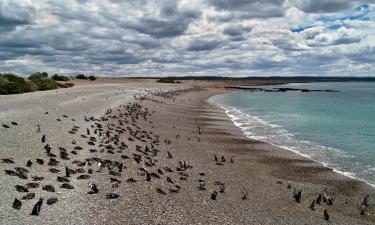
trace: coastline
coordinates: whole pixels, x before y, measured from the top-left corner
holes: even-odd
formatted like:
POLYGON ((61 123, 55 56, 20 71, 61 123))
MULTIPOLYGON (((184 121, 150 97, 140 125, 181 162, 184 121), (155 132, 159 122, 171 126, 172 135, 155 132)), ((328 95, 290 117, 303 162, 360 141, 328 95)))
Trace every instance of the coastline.
POLYGON ((352 179, 360 181, 365 183, 373 188, 375 188, 375 184, 372 184, 364 179, 361 178, 356 176, 356 175, 351 172, 346 172, 331 166, 327 163, 317 160, 308 155, 292 149, 286 147, 280 146, 269 141, 258 139, 253 137, 249 137, 246 133, 240 126, 232 117, 234 116, 229 113, 230 110, 223 106, 218 103, 213 103, 209 102, 211 98, 212 98, 218 95, 213 95, 207 100, 209 104, 212 104, 217 106, 226 113, 229 118, 230 118, 234 125, 235 126, 242 130, 244 136, 248 137, 247 138, 255 140, 269 144, 275 147, 290 151, 303 157, 318 163, 325 167, 326 167, 341 175, 348 177, 352 179))
MULTIPOLYGON (((118 124, 115 117, 123 113, 123 105, 136 102, 145 107, 151 112, 147 121, 141 120, 130 126, 160 137, 158 148, 160 152, 156 162, 159 169, 168 164, 173 169, 178 165, 178 161, 186 161, 192 168, 187 171, 189 175, 186 180, 181 180, 179 173, 175 172, 147 182, 139 173, 139 164, 130 159, 124 161, 126 167, 119 179, 123 181, 115 189, 108 184, 108 173, 99 173, 87 182, 72 181, 75 188, 72 192, 62 191, 60 202, 50 207, 43 205, 43 213, 38 217, 31 217, 25 212, 33 202, 27 203, 21 211, 16 211, 10 207, 15 196, 19 196, 13 186, 18 183, 16 179, 10 179, 4 175, 0 176, 4 192, 1 195, 2 206, 1 221, 5 224, 72 224, 251 224, 323 224, 323 209, 328 209, 334 224, 371 224, 375 221, 374 209, 370 208, 365 216, 360 215, 358 207, 366 194, 374 195, 373 189, 361 182, 342 176, 323 166, 289 151, 247 137, 233 123, 223 110, 207 102, 208 97, 225 92, 228 90, 203 85, 204 90, 194 90, 182 93, 161 94, 169 89, 180 88, 189 88, 195 85, 157 85, 151 84, 146 87, 159 91, 155 95, 143 100, 135 100, 130 97, 135 93, 128 92, 125 99, 114 90, 109 91, 104 88, 102 94, 89 97, 88 93, 83 92, 79 99, 86 97, 90 104, 75 100, 74 94, 64 96, 70 107, 69 111, 73 114, 74 108, 85 107, 76 113, 77 119, 81 119, 90 107, 103 112, 111 107, 114 112, 106 124, 118 124), (324 190, 335 199, 333 206, 322 203, 313 210, 308 207, 312 200, 317 197, 324 190), (169 189, 172 185, 164 180, 169 175, 175 183, 182 185, 179 193, 158 194, 154 188, 169 189), (101 193, 91 196, 86 194, 89 181, 98 183, 101 193), (119 199, 106 200, 103 193, 114 192, 121 194, 119 199), (294 188, 302 190, 301 203, 296 202, 293 198, 294 188), (220 159, 223 155, 227 161, 219 165, 214 161, 213 154, 220 159), (224 193, 219 192, 218 181, 226 183, 224 193), (211 200, 210 196, 213 191, 218 191, 217 200, 211 200), (106 95, 115 100, 110 104, 104 104, 106 95), (130 177, 134 177, 138 182, 133 184, 125 182, 130 177), (205 180, 205 190, 199 190, 200 180, 205 180), (248 191, 246 200, 241 199, 244 188, 248 191), (166 150, 173 154, 171 160, 167 157, 166 150)), ((39 143, 36 141, 28 146, 30 153, 20 154, 10 151, 0 151, 0 158, 12 157, 17 160, 16 165, 23 165, 34 152, 40 152, 39 143)), ((55 138, 51 137, 51 143, 72 146, 70 136, 64 134, 77 122, 67 122, 67 125, 59 126, 63 136, 58 131, 55 138)), ((78 134, 75 138, 84 148, 82 155, 75 156, 81 160, 93 155, 103 157, 102 153, 88 153, 89 146, 82 144, 78 134)), ((130 157, 137 145, 145 145, 140 140, 131 141, 123 139, 130 146, 126 152, 130 157)), ((49 111, 52 117, 66 112, 65 107, 49 111)), ((112 160, 119 160, 119 155, 109 155, 105 158, 112 160)), ((31 136, 25 131, 25 140, 33 139, 35 135, 31 136)), ((48 131, 52 136, 57 127, 51 127, 48 131)), ((11 138, 3 147, 12 147, 11 138)), ((44 196, 45 192, 37 189, 36 194, 44 196)), ((85 122, 79 122, 82 128, 89 127, 85 122)), ((53 109, 56 103, 52 101, 48 101, 53 109)), ((9 166, 0 164, 2 170, 9 166)), ((17 135, 10 130, 10 135, 17 135)), ((152 171, 157 169, 145 167, 152 171)))

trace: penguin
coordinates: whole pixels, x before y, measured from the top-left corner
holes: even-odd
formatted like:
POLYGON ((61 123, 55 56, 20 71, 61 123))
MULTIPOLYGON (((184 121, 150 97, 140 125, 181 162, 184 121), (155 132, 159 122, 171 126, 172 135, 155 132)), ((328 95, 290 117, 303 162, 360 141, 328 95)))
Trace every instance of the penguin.
POLYGON ((369 195, 365 195, 367 196, 363 199, 362 204, 363 205, 367 207, 369 206, 369 195))
POLYGON ((222 163, 226 162, 226 160, 224 156, 222 156, 221 162, 224 162, 222 163))
POLYGON ((89 184, 90 192, 89 190, 88 194, 97 194, 99 191, 96 184, 92 183, 89 184))
POLYGON ((217 163, 218 161, 217 156, 216 155, 212 155, 214 156, 214 159, 217 163))
POLYGON ((46 135, 43 135, 42 138, 42 143, 45 143, 46 139, 46 135))
POLYGON ((324 212, 323 217, 325 221, 330 221, 330 217, 327 209, 325 209, 324 212))
POLYGON ((245 188, 243 188, 242 195, 242 200, 246 200, 247 198, 247 189, 245 188))
POLYGON ((66 177, 70 177, 70 172, 68 167, 66 165, 65 170, 65 175, 66 177))
POLYGON ((13 207, 12 205, 13 208, 18 210, 21 209, 22 205, 22 202, 16 198, 15 199, 13 203, 13 207))
POLYGON ((316 201, 316 203, 320 205, 322 200, 322 196, 320 193, 316 201))
POLYGON ((32 163, 29 159, 26 165, 27 167, 31 167, 33 163, 32 163))
POLYGON ((87 131, 87 135, 90 135, 90 131, 88 127, 86 130, 87 131))
POLYGON ((33 215, 38 216, 40 212, 42 204, 43 204, 43 198, 40 198, 36 204, 34 206, 32 211, 30 215, 33 215))
POLYGON ((211 193, 211 198, 212 200, 216 200, 217 196, 217 192, 215 191, 211 193))
POLYGON ((302 192, 301 190, 297 191, 295 188, 293 195, 293 196, 298 203, 300 203, 301 202, 302 192))

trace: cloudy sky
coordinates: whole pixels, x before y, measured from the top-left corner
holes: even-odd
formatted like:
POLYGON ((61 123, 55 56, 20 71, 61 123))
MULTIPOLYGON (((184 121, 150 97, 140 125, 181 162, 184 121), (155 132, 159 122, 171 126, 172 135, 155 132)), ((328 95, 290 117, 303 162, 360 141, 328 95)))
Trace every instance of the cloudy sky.
POLYGON ((37 71, 46 71, 50 73, 71 74, 81 73, 109 76, 181 76, 204 75, 227 76, 279 76, 298 75, 343 76, 375 76, 375 0, 0 0, 0 72, 13 72, 18 74, 27 75, 37 71))

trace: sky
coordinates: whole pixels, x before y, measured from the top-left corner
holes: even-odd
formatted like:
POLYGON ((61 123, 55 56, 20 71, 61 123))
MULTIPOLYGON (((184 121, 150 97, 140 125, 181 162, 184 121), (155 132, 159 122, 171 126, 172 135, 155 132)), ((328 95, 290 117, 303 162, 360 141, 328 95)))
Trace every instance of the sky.
POLYGON ((71 75, 79 73, 102 76, 231 76, 235 77, 254 76, 375 76, 375 0, 0 0, 0 73, 10 72, 25 76, 38 71, 71 75))

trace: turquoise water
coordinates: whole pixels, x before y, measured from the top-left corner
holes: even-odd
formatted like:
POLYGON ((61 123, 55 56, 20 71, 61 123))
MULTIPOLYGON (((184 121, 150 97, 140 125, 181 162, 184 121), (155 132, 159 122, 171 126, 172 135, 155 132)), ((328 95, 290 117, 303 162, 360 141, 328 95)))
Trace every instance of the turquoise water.
POLYGON ((279 87, 286 87, 316 89, 326 89, 337 90, 342 92, 287 92, 283 93, 273 92, 257 92, 241 91, 212 97, 209 101, 224 108, 236 125, 249 137, 268 142, 288 149, 322 163, 345 175, 357 178, 375 186, 375 83, 365 82, 349 82, 347 83, 322 83, 294 84, 269 86, 266 88, 279 87))

